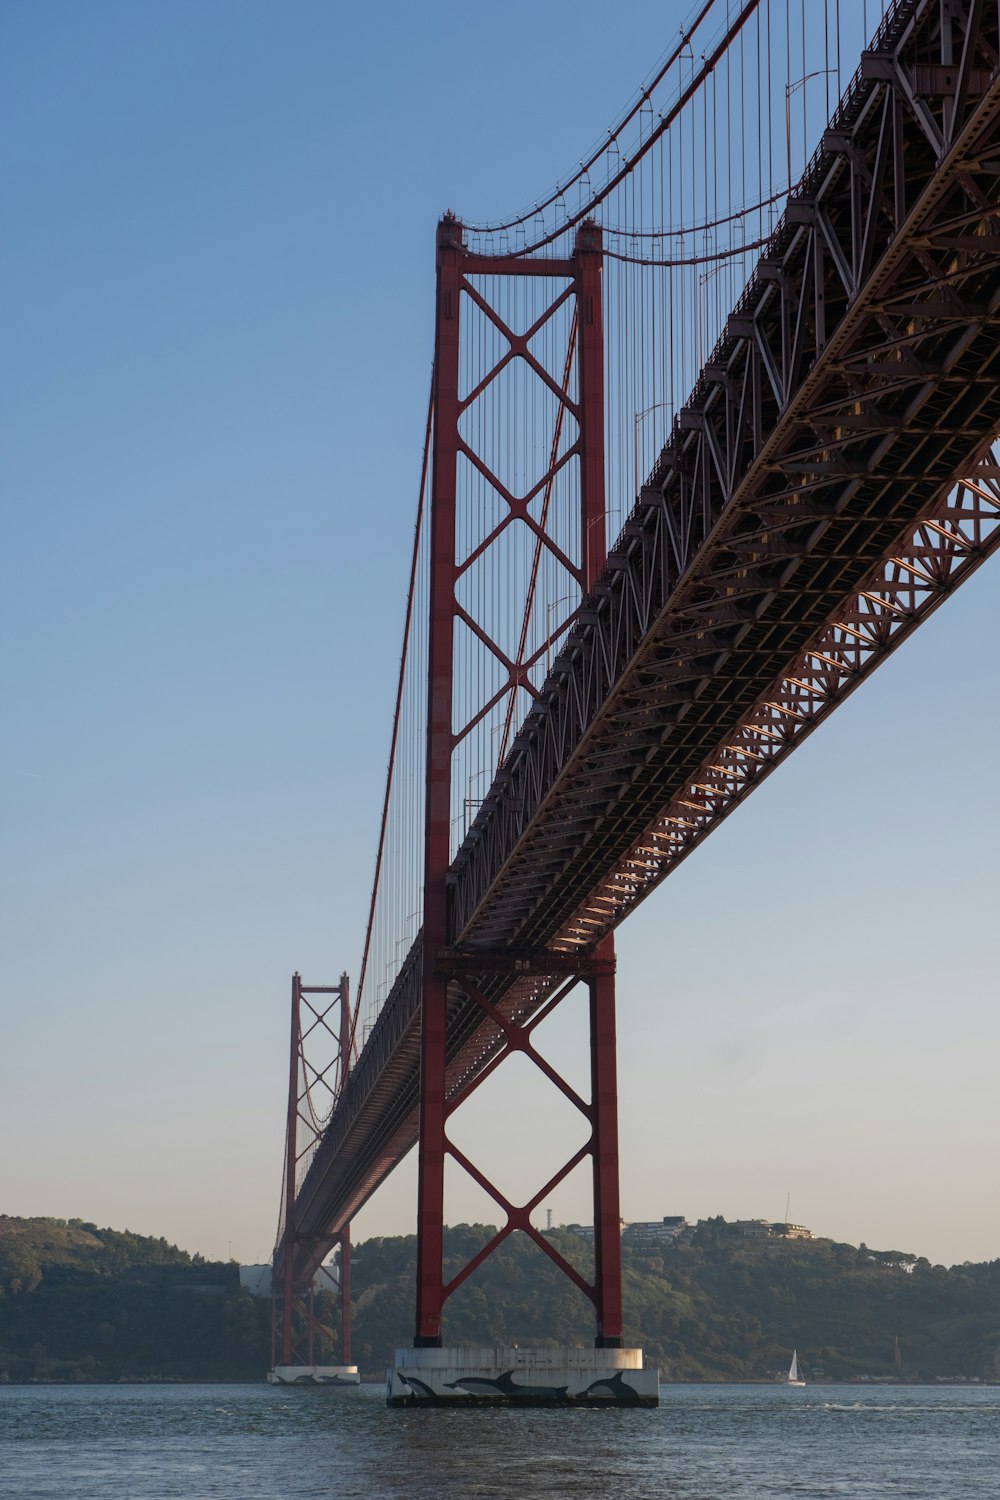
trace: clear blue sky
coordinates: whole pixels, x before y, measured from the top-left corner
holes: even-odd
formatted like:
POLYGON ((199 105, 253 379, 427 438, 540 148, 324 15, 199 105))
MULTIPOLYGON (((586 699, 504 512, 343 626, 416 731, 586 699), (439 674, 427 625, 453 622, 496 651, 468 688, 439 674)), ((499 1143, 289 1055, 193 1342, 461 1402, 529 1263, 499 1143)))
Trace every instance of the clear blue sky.
MULTIPOLYGON (((596 140, 673 37, 683 7, 671 0, 485 7, 183 0, 157 5, 4 1, 0 8, 3 343, 2 979, 0 1212, 81 1217, 166 1236, 212 1256, 265 1257, 273 1239, 280 1174, 289 974, 325 981, 358 964, 386 751, 431 352, 434 222, 445 208, 484 218, 534 199, 596 140)), ((623 1211, 627 1218, 713 1214, 793 1216, 820 1232, 951 1261, 1000 1255, 995 1106, 1000 1033, 995 935, 1000 564, 985 570, 641 910, 620 935, 623 1211)), ((356 1225, 356 1235, 412 1229, 415 1175, 408 1161, 356 1225)), ((503 1186, 531 1191, 538 1127, 508 1148, 503 1186)), ((553 1052, 584 1062, 570 1016, 551 1023, 553 1052)), ((496 1150, 486 1101, 465 1137, 487 1161, 496 1150)), ((587 1214, 583 1186, 554 1197, 556 1222, 587 1214)), ((454 1219, 483 1213, 476 1190, 453 1198, 454 1219)), ((546 1150, 561 1139, 561 1114, 544 1109, 546 1150)))

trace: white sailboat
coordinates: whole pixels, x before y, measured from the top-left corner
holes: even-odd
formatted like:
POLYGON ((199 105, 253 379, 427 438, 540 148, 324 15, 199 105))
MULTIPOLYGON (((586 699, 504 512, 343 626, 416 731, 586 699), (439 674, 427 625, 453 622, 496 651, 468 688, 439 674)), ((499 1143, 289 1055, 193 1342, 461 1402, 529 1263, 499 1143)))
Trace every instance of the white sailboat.
POLYGON ((800 1377, 797 1360, 797 1350, 793 1350, 793 1353, 787 1377, 787 1384, 791 1386, 805 1387, 806 1381, 800 1377))

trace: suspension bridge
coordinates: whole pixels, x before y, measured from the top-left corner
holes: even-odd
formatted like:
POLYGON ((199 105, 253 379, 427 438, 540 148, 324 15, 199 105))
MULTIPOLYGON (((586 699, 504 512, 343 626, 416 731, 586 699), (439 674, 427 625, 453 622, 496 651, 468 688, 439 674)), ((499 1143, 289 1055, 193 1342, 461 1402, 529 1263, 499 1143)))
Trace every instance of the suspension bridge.
POLYGON ((614 127, 549 194, 506 220, 474 226, 449 213, 438 225, 435 351, 387 777, 357 989, 294 984, 285 1175, 274 1267, 277 1375, 292 1379, 313 1369, 308 1289, 321 1262, 339 1244, 348 1366, 350 1220, 414 1145, 419 1157, 416 1329, 390 1380, 391 1400, 655 1401, 655 1376, 621 1340, 614 935, 629 913, 1000 546, 1000 168, 1000 6, 985 0, 703 0, 614 127), (526 1233, 594 1305, 596 1339, 592 1351, 460 1351, 443 1345, 445 1301, 512 1232, 526 1233), (530 1059, 583 1116, 587 1142, 524 1203, 512 1203, 447 1133, 454 1110, 513 1053, 530 1059), (446 1164, 465 1171, 495 1202, 502 1227, 447 1283, 442 1268, 446 1164), (578 983, 588 989, 592 1088, 585 1099, 534 1046, 534 1030, 578 983), (547 1196, 576 1169, 592 1174, 595 1234, 590 1273, 564 1259, 536 1222, 547 1196))

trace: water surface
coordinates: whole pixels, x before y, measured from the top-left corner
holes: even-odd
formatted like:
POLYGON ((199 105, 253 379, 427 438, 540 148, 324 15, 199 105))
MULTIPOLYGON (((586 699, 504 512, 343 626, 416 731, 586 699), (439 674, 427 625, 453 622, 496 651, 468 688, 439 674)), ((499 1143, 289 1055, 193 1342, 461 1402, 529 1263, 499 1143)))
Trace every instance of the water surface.
POLYGON ((628 1500, 819 1500, 823 1497, 877 1500, 996 1500, 1000 1492, 1000 1387, 877 1387, 663 1386, 657 1411, 388 1411, 381 1386, 345 1390, 196 1385, 115 1387, 0 1387, 0 1493, 8 1500, 350 1500, 453 1500, 515 1496, 543 1500, 590 1500, 622 1494, 628 1500))

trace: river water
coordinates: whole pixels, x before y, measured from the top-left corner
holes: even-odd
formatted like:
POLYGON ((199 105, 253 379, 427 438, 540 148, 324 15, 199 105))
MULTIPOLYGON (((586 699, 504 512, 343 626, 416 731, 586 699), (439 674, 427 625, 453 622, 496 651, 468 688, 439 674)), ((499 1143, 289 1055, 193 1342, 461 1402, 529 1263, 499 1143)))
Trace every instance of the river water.
POLYGON ((656 1411, 387 1411, 382 1388, 290 1390, 266 1386, 0 1387, 0 1494, 7 1500, 308 1500, 370 1497, 374 1500, 479 1500, 479 1496, 574 1500, 618 1496, 631 1500, 809 1500, 844 1496, 857 1500, 996 1500, 1000 1493, 1000 1387, 871 1387, 663 1386, 656 1411))

